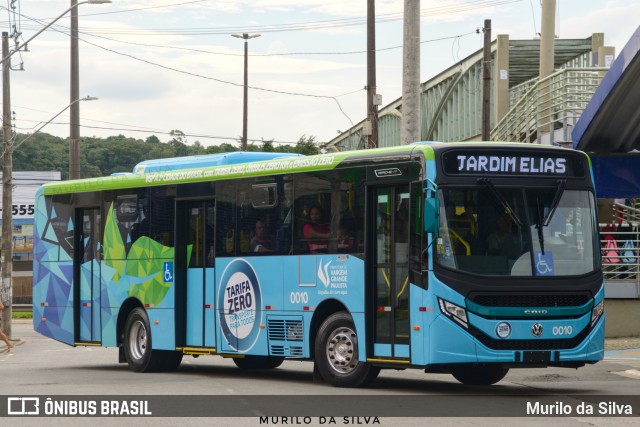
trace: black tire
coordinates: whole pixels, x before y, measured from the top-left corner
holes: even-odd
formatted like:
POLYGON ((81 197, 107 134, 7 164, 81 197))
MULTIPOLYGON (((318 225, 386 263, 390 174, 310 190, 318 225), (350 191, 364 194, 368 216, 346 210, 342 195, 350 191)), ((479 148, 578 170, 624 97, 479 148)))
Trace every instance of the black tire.
POLYGON ((327 318, 320 327, 315 341, 315 363, 322 378, 331 385, 339 387, 362 387, 367 385, 378 376, 380 369, 370 363, 358 361, 358 341, 353 320, 347 312, 337 312, 327 318))
POLYGON ((509 370, 509 369, 501 365, 487 364, 481 365, 453 367, 449 370, 454 377, 454 378, 463 384, 468 385, 491 385, 497 383, 505 377, 509 370))
POLYGON ((151 372, 161 370, 167 357, 162 351, 152 350, 152 345, 149 320, 145 311, 141 308, 135 308, 128 316, 125 328, 124 346, 125 358, 130 368, 136 372, 151 372))
POLYGON ((238 368, 246 370, 267 369, 274 369, 280 366, 284 361, 284 357, 258 356, 246 356, 243 358, 233 358, 233 362, 235 363, 238 368))
POLYGON ((183 356, 183 352, 173 351, 163 351, 164 355, 164 360, 160 369, 161 371, 166 372, 172 372, 176 371, 179 367, 181 363, 183 356))

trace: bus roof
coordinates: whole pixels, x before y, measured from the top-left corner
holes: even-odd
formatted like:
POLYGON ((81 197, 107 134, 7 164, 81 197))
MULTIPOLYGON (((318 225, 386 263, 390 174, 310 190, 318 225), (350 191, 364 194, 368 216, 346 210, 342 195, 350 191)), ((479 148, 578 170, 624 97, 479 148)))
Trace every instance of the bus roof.
POLYGON ((154 172, 159 172, 217 166, 244 163, 302 156, 302 154, 292 153, 258 152, 230 152, 226 153, 221 153, 180 157, 149 160, 142 161, 134 167, 133 172, 135 174, 154 172))
POLYGON ((421 153, 426 161, 436 159, 436 152, 449 147, 497 148, 499 146, 528 150, 545 149, 555 149, 551 147, 519 143, 473 142, 451 143, 419 142, 409 145, 363 150, 348 151, 306 156, 288 153, 271 153, 247 152, 224 153, 220 155, 202 156, 152 160, 140 163, 135 167, 145 171, 132 174, 48 183, 42 187, 42 191, 47 195, 157 186, 209 181, 235 178, 268 176, 309 171, 332 170, 343 162, 375 160, 386 157, 393 160, 410 159, 414 154, 421 153), (263 160, 255 161, 262 156, 263 160))

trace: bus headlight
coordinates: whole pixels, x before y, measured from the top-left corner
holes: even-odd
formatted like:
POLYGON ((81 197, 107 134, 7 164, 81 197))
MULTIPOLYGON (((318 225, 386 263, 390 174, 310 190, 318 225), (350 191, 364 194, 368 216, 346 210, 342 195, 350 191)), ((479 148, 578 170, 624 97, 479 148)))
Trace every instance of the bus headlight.
POLYGON ((592 309, 591 320, 591 326, 593 327, 594 324, 599 320, 602 315, 604 311, 604 299, 599 303, 592 309))
POLYGON ((465 328, 469 327, 466 313, 465 309, 459 306, 439 298, 438 297, 439 306, 442 313, 455 321, 465 328))

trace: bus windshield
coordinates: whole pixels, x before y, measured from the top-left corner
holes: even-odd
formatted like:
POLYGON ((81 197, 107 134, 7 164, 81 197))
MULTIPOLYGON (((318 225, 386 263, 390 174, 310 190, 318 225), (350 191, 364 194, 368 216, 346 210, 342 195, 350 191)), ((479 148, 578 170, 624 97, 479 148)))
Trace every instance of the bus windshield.
POLYGON ((535 188, 502 188, 494 186, 490 179, 480 180, 481 186, 473 189, 441 189, 440 194, 440 226, 436 246, 436 258, 440 266, 480 275, 523 276, 569 276, 589 273, 597 267, 596 228, 595 218, 592 214, 595 206, 593 195, 590 191, 565 189, 565 182, 559 181, 555 187, 535 188))

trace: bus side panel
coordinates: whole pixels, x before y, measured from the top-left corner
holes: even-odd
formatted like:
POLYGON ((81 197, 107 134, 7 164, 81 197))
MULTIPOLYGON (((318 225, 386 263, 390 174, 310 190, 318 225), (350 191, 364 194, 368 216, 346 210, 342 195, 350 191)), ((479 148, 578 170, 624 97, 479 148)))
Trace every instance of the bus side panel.
POLYGON ((114 274, 114 269, 108 266, 106 262, 102 261, 101 264, 101 276, 100 280, 101 292, 101 300, 100 298, 101 307, 100 314, 101 312, 102 338, 102 345, 106 347, 113 347, 117 346, 117 330, 116 332, 118 310, 121 303, 116 305, 115 299, 110 292, 110 290, 113 286, 111 280, 114 274))
POLYGON ((175 311, 172 309, 150 309, 146 311, 149 319, 153 349, 162 350, 176 350, 175 337, 175 311))
POLYGON ((48 218, 45 198, 40 188, 36 195, 36 208, 34 218, 34 251, 33 274, 33 320, 34 330, 46 336, 70 345, 74 344, 73 309, 73 295, 71 288, 73 269, 71 261, 58 261, 61 250, 57 243, 58 239, 51 225, 52 219, 48 218))
POLYGON ((221 353, 227 352, 257 355, 269 355, 267 332, 265 326, 267 322, 267 314, 281 308, 283 304, 283 293, 282 289, 283 275, 283 257, 269 257, 233 258, 219 258, 216 262, 216 310, 219 328, 216 334, 216 344, 221 353))
POLYGON ((428 355, 428 339, 429 335, 428 325, 429 318, 433 317, 435 307, 427 305, 427 291, 411 283, 410 288, 410 325, 412 325, 410 340, 410 356, 412 365, 427 365, 426 353, 428 355))
MULTIPOLYGON (((134 298, 147 309, 151 325, 153 347, 161 349, 175 349, 175 334, 173 330, 167 335, 164 329, 168 320, 174 317, 174 286, 173 274, 165 274, 168 270, 173 271, 174 248, 165 246, 160 243, 145 236, 137 238, 127 253, 111 206, 107 216, 103 241, 104 249, 104 258, 101 269, 102 295, 101 301, 102 307, 103 345, 116 345, 116 326, 120 308, 123 302, 130 298, 134 298), (154 324, 152 316, 161 323, 154 324), (152 314, 154 309, 160 312, 152 314), (162 312, 170 310, 170 314, 162 312)), ((171 329, 174 321, 170 321, 171 329)))
MULTIPOLYGON (((351 315, 355 325, 359 341, 366 342, 364 314, 364 261, 356 257, 344 254, 323 254, 286 257, 284 261, 284 310, 288 313, 303 313, 307 310, 314 310, 326 300, 336 300, 343 304, 351 315)), ((359 360, 366 361, 366 346, 362 344, 359 348, 359 360)), ((304 329, 304 337, 310 337, 310 320, 305 322, 304 329)), ((304 345, 304 357, 311 357, 308 353, 308 345, 304 345)))

